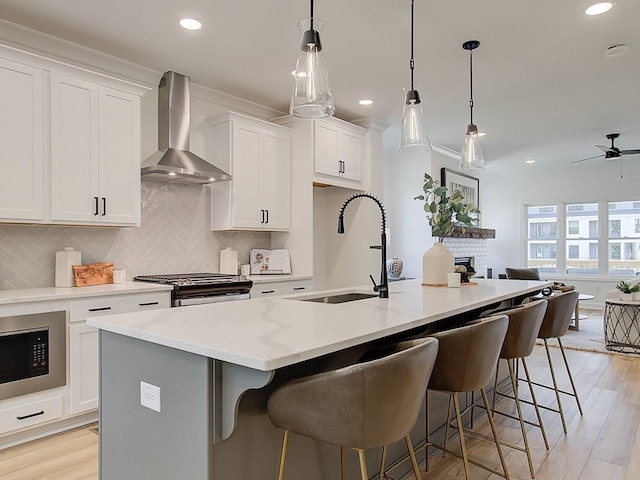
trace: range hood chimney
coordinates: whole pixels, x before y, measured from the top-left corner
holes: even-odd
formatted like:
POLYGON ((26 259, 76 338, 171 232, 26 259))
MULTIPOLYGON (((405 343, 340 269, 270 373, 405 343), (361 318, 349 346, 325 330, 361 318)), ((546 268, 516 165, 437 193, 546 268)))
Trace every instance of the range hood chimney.
POLYGON ((198 156, 189 151, 190 123, 190 78, 183 75, 171 71, 164 73, 160 81, 158 91, 158 151, 142 162, 141 174, 143 178, 181 183, 198 184, 207 184, 213 182, 231 180, 231 176, 198 156))

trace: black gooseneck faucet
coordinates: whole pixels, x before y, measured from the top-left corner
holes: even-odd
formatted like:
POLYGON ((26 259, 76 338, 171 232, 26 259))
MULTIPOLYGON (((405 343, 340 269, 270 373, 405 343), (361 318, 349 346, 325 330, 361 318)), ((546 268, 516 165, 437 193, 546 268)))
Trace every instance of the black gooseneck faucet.
POLYGON ((344 211, 350 202, 357 198, 368 198, 374 201, 378 206, 380 208, 382 220, 381 237, 381 245, 370 246, 369 248, 381 250, 381 268, 380 283, 377 285, 372 275, 369 276, 374 285, 373 290, 379 293, 379 298, 388 298, 389 294, 388 287, 388 280, 386 266, 386 213, 383 205, 376 197, 368 193, 359 193, 353 195, 345 201, 341 208, 338 219, 338 227, 337 234, 345 234, 344 221, 344 211))

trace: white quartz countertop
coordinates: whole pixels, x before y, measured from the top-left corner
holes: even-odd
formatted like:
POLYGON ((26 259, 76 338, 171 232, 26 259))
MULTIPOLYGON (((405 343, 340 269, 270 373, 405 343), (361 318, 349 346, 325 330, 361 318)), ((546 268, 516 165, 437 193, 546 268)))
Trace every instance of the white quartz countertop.
POLYGON ((165 285, 137 282, 127 282, 122 284, 109 284, 79 287, 51 287, 4 290, 0 290, 0 305, 56 300, 75 299, 90 297, 141 293, 172 290, 173 287, 165 285))
POLYGON ((273 282, 298 281, 305 280, 309 280, 313 278, 312 276, 277 274, 266 274, 264 275, 250 275, 246 278, 248 278, 254 282, 255 284, 273 282))
POLYGON ((299 300, 329 294, 352 292, 371 293, 371 288, 367 286, 270 298, 270 297, 203 305, 199 305, 89 318, 87 323, 104 330, 258 370, 269 371, 411 329, 432 322, 550 286, 552 282, 478 279, 478 285, 455 288, 422 287, 420 279, 391 283, 389 299, 374 298, 339 304, 327 304, 299 300))

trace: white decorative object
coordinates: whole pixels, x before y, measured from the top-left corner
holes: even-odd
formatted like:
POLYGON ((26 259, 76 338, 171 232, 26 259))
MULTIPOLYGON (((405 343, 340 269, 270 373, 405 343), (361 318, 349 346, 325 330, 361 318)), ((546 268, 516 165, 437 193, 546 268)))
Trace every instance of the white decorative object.
POLYGON ((424 253, 423 258, 423 280, 422 284, 425 286, 440 286, 447 285, 448 281, 447 274, 454 272, 454 255, 446 248, 442 242, 436 242, 431 248, 424 253))
POLYGON ((236 275, 237 273, 237 257, 238 255, 236 250, 234 250, 230 247, 226 247, 226 248, 220 251, 220 273, 236 275))
POLYGON ((461 280, 461 274, 456 272, 452 273, 448 273, 447 276, 447 284, 449 288, 460 288, 461 280))
POLYGON ((82 265, 81 256, 81 252, 73 250, 73 247, 63 247, 65 248, 61 251, 56 252, 55 259, 55 287, 70 287, 74 286, 74 276, 72 268, 73 265, 82 265))
POLYGON ((401 259, 394 257, 395 258, 388 259, 386 263, 387 273, 390 278, 399 278, 401 274, 403 267, 403 263, 401 259))
POLYGON ((626 293, 620 292, 619 295, 620 300, 625 301, 632 301, 634 296, 634 293, 626 293))
POLYGON ((634 293, 633 294, 633 301, 640 301, 640 292, 636 292, 634 293))
POLYGON ((126 282, 126 270, 124 269, 114 269, 113 272, 113 283, 116 284, 122 284, 126 282))

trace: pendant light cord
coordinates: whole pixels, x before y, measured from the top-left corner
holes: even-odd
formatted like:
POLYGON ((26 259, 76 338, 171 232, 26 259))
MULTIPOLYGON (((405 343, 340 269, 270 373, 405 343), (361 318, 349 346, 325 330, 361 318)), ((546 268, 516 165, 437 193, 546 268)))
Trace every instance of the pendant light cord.
POLYGON ((410 66, 411 90, 414 91, 414 0, 411 0, 411 43, 410 47, 411 51, 410 66))
POLYGON ((310 0, 310 29, 313 30, 314 24, 313 26, 314 18, 314 0, 310 0))
POLYGON ((473 100, 473 63, 472 59, 473 53, 473 49, 469 49, 470 55, 470 99, 469 103, 470 109, 470 124, 473 124, 473 109, 474 105, 473 100))

